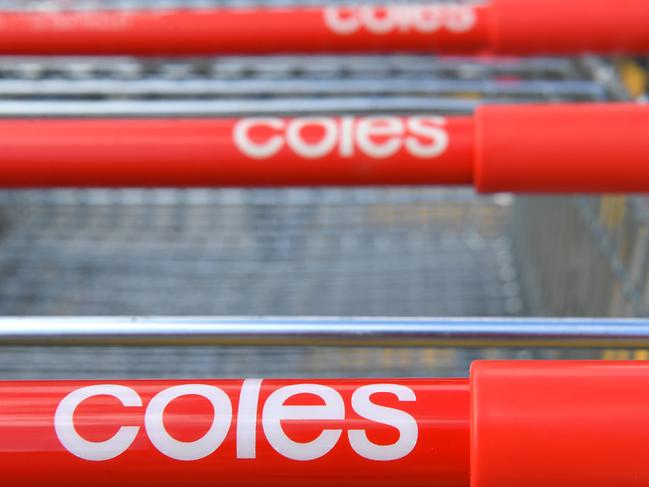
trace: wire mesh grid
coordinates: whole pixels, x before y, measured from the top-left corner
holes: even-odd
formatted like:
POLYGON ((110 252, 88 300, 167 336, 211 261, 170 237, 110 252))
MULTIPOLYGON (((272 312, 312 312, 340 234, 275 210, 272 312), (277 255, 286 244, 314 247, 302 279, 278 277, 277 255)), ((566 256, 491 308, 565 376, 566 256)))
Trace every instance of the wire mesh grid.
POLYGON ((606 66, 590 67, 596 60, 579 63, 554 58, 486 60, 424 56, 393 55, 389 56, 308 57, 302 56, 244 57, 189 60, 154 60, 71 58, 2 58, 0 64, 0 116, 239 116, 267 114, 414 113, 468 113, 480 103, 586 101, 604 101, 610 94, 613 84, 604 85, 586 72, 593 69, 602 77, 607 73, 606 66))
POLYGON ((513 240, 516 244, 515 254, 527 264, 528 273, 525 277, 526 298, 532 314, 596 316, 647 316, 649 309, 647 278, 648 254, 647 199, 643 197, 609 196, 599 198, 591 197, 569 198, 519 198, 512 220, 513 240))
MULTIPOLYGON (((315 378, 358 377, 467 377, 471 361, 478 359, 559 359, 568 357, 572 359, 589 359, 601 357, 603 352, 588 350, 563 351, 548 349, 531 350, 521 349, 378 348, 355 347, 342 349, 335 347, 299 348, 293 347, 239 347, 235 348, 213 347, 104 347, 90 350, 83 347, 54 347, 40 348, 6 347, 0 355, 0 378, 16 380, 47 379, 110 379, 131 377, 142 378, 228 378, 245 377, 290 378, 294 377, 315 378)), ((618 359, 646 358, 642 351, 604 351, 607 358, 618 359)))
MULTIPOLYGON (((276 315, 369 316, 520 316, 534 314, 572 315, 644 314, 646 307, 644 273, 647 233, 640 200, 624 200, 624 226, 607 226, 600 207, 613 204, 610 199, 524 199, 503 195, 480 198, 467 189, 406 188, 273 190, 105 190, 7 191, 0 193, 0 315, 276 315), (568 294, 570 270, 577 271, 573 253, 582 255, 581 287, 568 294)), ((214 116, 263 114, 376 113, 468 113, 479 103, 598 101, 622 98, 625 92, 611 64, 595 58, 493 59, 395 55, 391 56, 228 58, 189 60, 156 60, 71 58, 7 58, 0 60, 0 116, 214 116)), ((5 347, 0 352, 0 376, 6 378, 238 376, 247 375, 282 376, 396 376, 465 375, 470 360, 483 357, 557 358, 601 356, 597 351, 475 349, 293 348, 103 348, 5 347)), ((615 352, 615 357, 632 356, 638 352, 615 352)))
POLYGON ((43 195, 22 193, 6 194, 1 208, 5 231, 0 248, 0 268, 5 281, 0 292, 0 310, 7 315, 42 314, 53 315, 229 315, 440 316, 507 315, 520 313, 522 307, 510 246, 505 231, 509 210, 509 199, 477 201, 467 191, 385 190, 144 191, 56 192, 43 195))

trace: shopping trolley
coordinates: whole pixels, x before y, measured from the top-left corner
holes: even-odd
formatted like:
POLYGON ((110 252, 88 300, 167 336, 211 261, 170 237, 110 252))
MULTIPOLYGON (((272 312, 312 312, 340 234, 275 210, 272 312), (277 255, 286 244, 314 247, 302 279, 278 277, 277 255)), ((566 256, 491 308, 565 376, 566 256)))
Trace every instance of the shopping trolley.
MULTIPOLYGON (((637 406, 645 397, 636 385, 647 373, 644 365, 548 362, 488 363, 475 366, 470 379, 424 380, 425 376, 466 377, 469 363, 476 358, 648 358, 649 330, 645 319, 588 319, 583 316, 645 316, 646 303, 647 232, 643 197, 524 197, 505 194, 478 196, 465 189, 390 187, 386 188, 256 189, 112 189, 6 190, 1 192, 0 285, 0 371, 3 379, 39 379, 4 384, 5 411, 19 416, 35 397, 47 413, 56 408, 56 435, 31 412, 10 427, 31 428, 23 443, 44 435, 57 445, 29 457, 16 450, 9 434, 12 459, 6 472, 15 482, 31 464, 56 466, 54 479, 46 469, 33 469, 32 482, 113 484, 115 471, 96 463, 120 458, 119 481, 136 481, 143 475, 159 484, 213 480, 214 468, 206 458, 214 453, 259 460, 256 469, 223 460, 218 465, 224 481, 237 485, 285 483, 287 476, 325 486, 344 478, 353 485, 391 485, 404 479, 410 485, 430 485, 432 470, 439 485, 466 485, 469 473, 468 457, 489 459, 470 468, 478 486, 502 485, 502 477, 527 478, 535 464, 517 463, 514 474, 497 461, 516 451, 517 425, 536 425, 533 435, 548 437, 566 432, 566 415, 554 415, 542 392, 552 388, 558 401, 573 401, 572 419, 591 408, 593 418, 621 416, 614 429, 606 422, 589 431, 589 481, 594 486, 639 476, 623 469, 639 458, 640 444, 619 439, 640 438, 637 406), (323 398, 321 421, 346 421, 344 440, 312 422, 301 432, 329 442, 324 450, 297 446, 263 415, 274 404, 289 418, 306 420, 284 403, 287 390, 323 398), (406 404, 412 395, 426 399, 424 411, 407 410, 422 422, 424 439, 445 438, 443 446, 433 440, 399 464, 413 450, 411 421, 393 406, 399 440, 374 429, 371 394, 390 394, 406 404), (75 428, 75 413, 82 401, 109 396, 122 402, 117 436, 83 438, 75 428), (167 431, 162 414, 180 396, 201 396, 173 409, 178 418, 214 416, 209 431, 200 439, 180 420, 176 438, 167 431), (328 381, 246 380, 191 380, 186 377, 334 377, 328 381), (248 419, 233 429, 204 408, 209 404, 248 419), (499 439, 497 450, 487 447, 475 437, 499 439), (601 445, 617 447, 615 457, 601 457, 601 445), (77 460, 60 462, 61 444, 77 460), (402 377, 386 380, 340 380, 347 377, 402 377), (530 319, 541 315, 582 316, 570 319, 530 319), (284 471, 286 459, 303 462, 284 471), (255 434, 267 438, 257 451, 255 434), (366 469, 365 460, 385 462, 366 469), (501 418, 524 418, 516 425, 501 418)), ((262 115, 268 120, 370 116, 377 113, 445 116, 465 122, 480 104, 629 101, 621 73, 633 62, 595 58, 464 58, 403 55, 346 57, 204 58, 192 60, 101 58, 5 58, 0 65, 0 107, 8 145, 19 151, 30 143, 15 116, 75 118, 37 124, 44 129, 38 142, 58 140, 63 150, 76 140, 51 137, 66 122, 86 144, 96 142, 86 131, 95 116, 129 117, 130 127, 147 126, 140 116, 231 117, 262 115)), ((566 479, 574 442, 556 444, 557 459, 529 482, 566 479)), ((48 186, 34 173, 17 171, 13 186, 48 186)), ((105 399, 85 412, 85 418, 107 417, 105 399)), ((97 164, 111 151, 105 140, 97 164)), ((584 439, 576 426, 569 437, 584 439)), ((51 159, 66 160, 52 149, 51 159)))
MULTIPOLYGON (((640 198, 523 198, 502 194, 478 198, 468 190, 445 188, 295 189, 197 189, 5 191, 1 194, 4 230, 0 257, 5 278, 0 302, 3 315, 318 316, 523 316, 528 315, 643 316, 644 242, 640 198)), ((190 61, 72 58, 6 58, 2 64, 3 112, 7 118, 21 113, 61 116, 152 115, 195 116, 263 113, 267 116, 396 113, 470 114, 479 103, 544 102, 600 102, 628 97, 613 65, 596 58, 469 59, 401 56, 321 58, 315 63, 301 57, 205 59, 190 61)), ((10 347, 2 350, 5 377, 141 376, 326 375, 463 375, 470 360, 481 357, 598 357, 602 352, 527 348, 521 343, 513 350, 497 349, 366 348, 363 342, 342 354, 334 347, 305 347, 249 349, 186 347, 169 349, 160 341, 155 348, 82 348, 63 349, 10 347)), ((606 357, 644 356, 645 351, 605 351, 606 357)), ((55 336, 58 322, 49 329, 55 336)))

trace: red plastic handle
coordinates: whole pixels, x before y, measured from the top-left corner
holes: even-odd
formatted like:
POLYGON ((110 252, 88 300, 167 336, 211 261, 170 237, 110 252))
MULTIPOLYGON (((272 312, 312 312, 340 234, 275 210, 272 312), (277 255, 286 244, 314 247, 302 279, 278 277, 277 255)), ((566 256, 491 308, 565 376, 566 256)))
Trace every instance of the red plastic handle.
POLYGON ((430 6, 352 7, 304 7, 194 10, 122 11, 28 13, 3 13, 0 17, 0 52, 15 54, 100 54, 173 55, 300 53, 326 52, 433 51, 437 49, 450 52, 472 52, 485 48, 487 22, 485 9, 481 7, 436 5, 430 6))
POLYGON ((649 2, 642 0, 492 0, 490 38, 490 49, 496 53, 519 54, 539 53, 560 54, 586 52, 613 53, 611 52, 649 53, 649 2))
POLYGON ((0 52, 7 54, 109 54, 155 55, 259 54, 278 53, 413 51, 419 52, 462 53, 492 52, 498 54, 573 53, 588 51, 649 53, 649 3, 643 0, 493 0, 487 3, 470 6, 438 4, 344 7, 308 7, 147 11, 49 12, 5 12, 0 15, 0 52))
POLYGON ((267 118, 192 120, 0 120, 0 185, 7 187, 95 186, 265 186, 298 185, 435 184, 465 184, 471 182, 474 128, 471 118, 413 117, 310 117, 293 119, 267 118))
POLYGON ((7 485, 95 486, 198 486, 211 485, 279 487, 291 483, 316 486, 391 487, 397 484, 417 486, 461 487, 468 484, 469 456, 469 388, 466 380, 332 380, 300 381, 248 379, 208 381, 24 382, 0 382, 0 470, 7 485))
POLYGON ((476 113, 476 137, 475 184, 477 189, 484 192, 595 192, 649 192, 649 106, 626 104, 595 104, 591 105, 533 105, 480 107, 476 113))
POLYGON ((270 186, 474 184, 481 192, 649 192, 649 106, 626 104, 482 106, 473 117, 404 116, 151 120, 64 120, 0 120, 0 187, 183 186, 270 186))
POLYGON ((185 485, 280 486, 292 482, 320 486, 391 486, 395 485, 441 487, 547 487, 637 487, 649 485, 649 464, 646 460, 646 446, 649 433, 649 364, 642 362, 486 362, 474 363, 470 380, 247 380, 62 382, 0 382, 0 470, 7 485, 100 486, 166 486, 185 485))
POLYGON ((646 445, 649 434, 649 362, 574 362, 531 361, 527 362, 475 362, 472 368, 471 487, 546 487, 550 485, 557 487, 636 487, 649 485, 649 465, 646 445))

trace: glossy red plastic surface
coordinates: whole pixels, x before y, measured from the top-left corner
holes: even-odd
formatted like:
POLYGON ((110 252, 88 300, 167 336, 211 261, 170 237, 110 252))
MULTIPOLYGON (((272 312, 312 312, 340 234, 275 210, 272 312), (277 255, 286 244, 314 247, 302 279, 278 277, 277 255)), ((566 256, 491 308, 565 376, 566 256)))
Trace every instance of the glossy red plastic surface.
POLYGON ((479 107, 475 114, 476 136, 475 186, 479 191, 488 192, 645 192, 649 191, 649 105, 621 104, 487 106, 479 107))
POLYGON ((481 7, 433 6, 398 6, 387 7, 314 7, 211 9, 193 10, 50 12, 0 13, 0 52, 10 54, 111 54, 156 55, 260 54, 275 53, 413 51, 473 52, 484 48, 487 38, 485 9, 481 7))
POLYGON ((649 362, 563 361, 479 361, 472 365, 470 384, 468 380, 261 380, 0 382, 0 468, 7 485, 128 486, 217 485, 278 487, 291 482, 320 486, 359 486, 498 487, 611 487, 637 487, 649 485, 649 469, 645 447, 649 433, 649 362))
POLYGON ((6 486, 146 486, 211 485, 280 487, 291 483, 314 486, 389 487, 396 485, 448 487, 468 486, 469 452, 469 386, 467 380, 262 380, 235 380, 70 382, 0 382, 0 469, 6 486))
POLYGON ((479 106, 474 117, 400 116, 149 120, 145 119, 84 119, 0 120, 0 186, 5 187, 253 186, 390 185, 474 184, 481 192, 649 192, 649 105, 623 104, 590 104, 491 106, 479 106))
POLYGON ((473 6, 438 4, 343 7, 332 6, 271 8, 138 11, 28 12, 0 12, 0 52, 8 54, 100 54, 164 55, 255 54, 282 53, 413 51, 417 52, 513 54, 599 52, 649 52, 649 4, 644 0, 494 0, 473 6))
POLYGON ((495 52, 514 54, 544 53, 565 54, 589 51, 603 53, 622 52, 649 53, 649 3, 645 0, 492 0, 490 32, 490 47, 495 52))
POLYGON ((0 120, 0 187, 111 186, 250 186, 426 184, 471 184, 473 168, 474 130, 471 117, 383 117, 324 117, 289 119, 271 118, 244 119, 114 120, 55 120, 0 120))
POLYGON ((527 362, 475 362, 472 368, 471 487, 643 487, 649 485, 649 462, 647 458, 647 442, 649 435, 649 362, 558 362, 531 361, 527 362))

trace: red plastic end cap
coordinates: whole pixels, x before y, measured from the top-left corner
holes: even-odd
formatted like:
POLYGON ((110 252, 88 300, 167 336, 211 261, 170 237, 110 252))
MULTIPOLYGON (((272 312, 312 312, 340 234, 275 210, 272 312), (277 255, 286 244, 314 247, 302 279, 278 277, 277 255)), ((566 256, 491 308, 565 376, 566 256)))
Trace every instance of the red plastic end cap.
POLYGON ((537 53, 560 54, 586 52, 610 53, 614 52, 649 53, 649 2, 645 0, 492 0, 491 37, 491 47, 495 52, 507 54, 524 54, 537 53))
POLYGON ((551 361, 495 362, 474 362, 471 372, 472 401, 471 424, 471 487, 646 487, 649 483, 649 362, 571 362, 551 361))
POLYGON ((577 104, 498 106, 481 106, 476 112, 476 152, 475 183, 478 190, 485 192, 649 192, 649 105, 621 104, 577 104))

